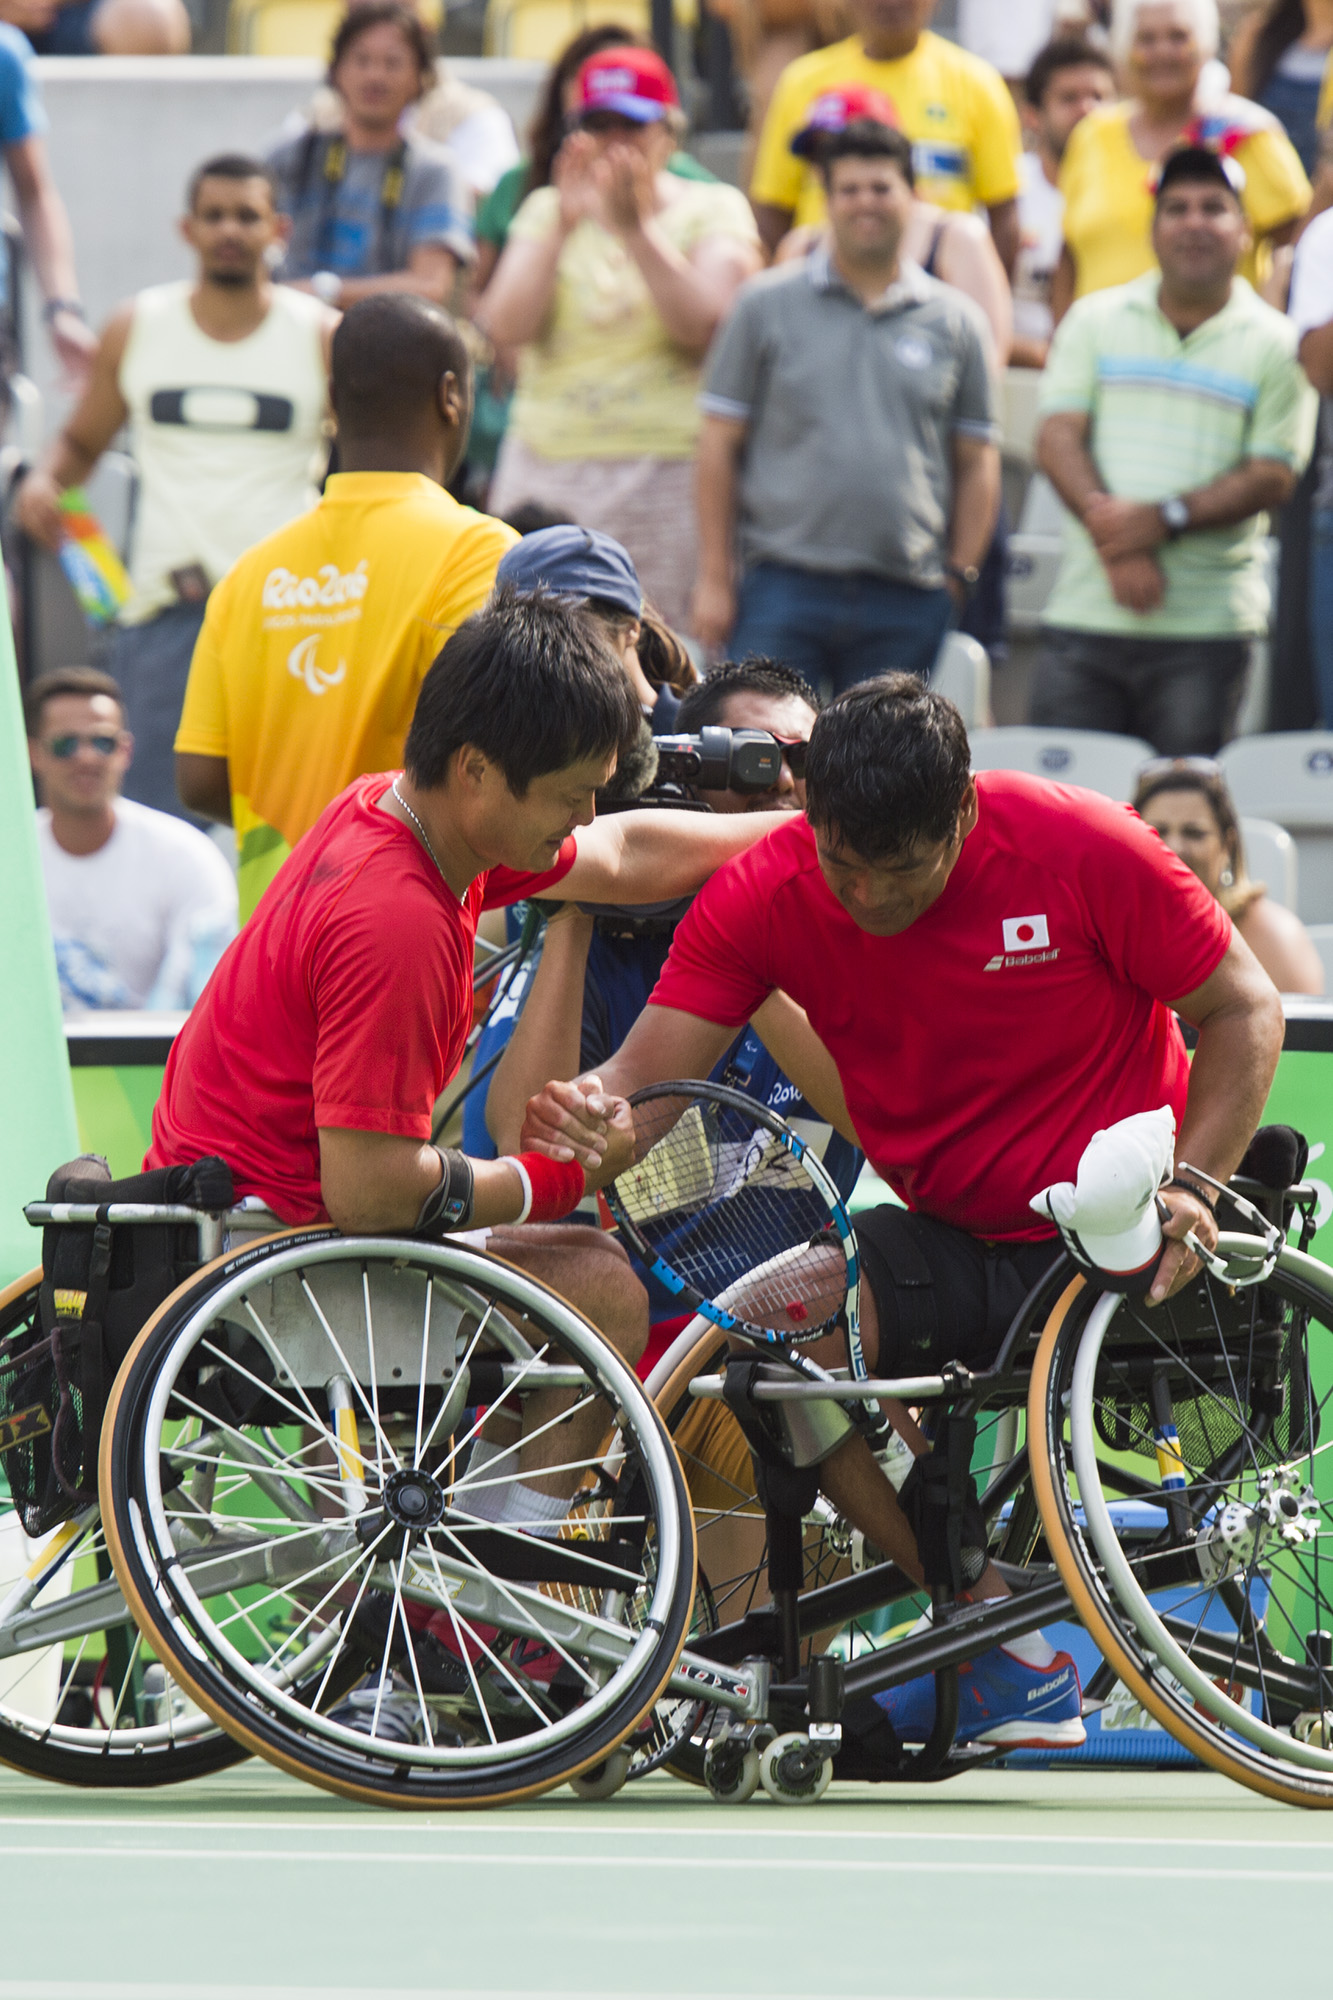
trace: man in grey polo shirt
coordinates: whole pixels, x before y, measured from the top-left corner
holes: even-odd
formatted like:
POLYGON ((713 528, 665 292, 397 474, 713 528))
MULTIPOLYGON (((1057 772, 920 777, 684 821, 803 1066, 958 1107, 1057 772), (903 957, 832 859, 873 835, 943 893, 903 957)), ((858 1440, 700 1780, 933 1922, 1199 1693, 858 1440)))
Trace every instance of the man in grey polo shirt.
POLYGON ((929 675, 943 638, 974 584, 996 523, 1000 478, 988 329, 976 305, 898 254, 913 198, 911 148, 902 133, 859 119, 824 141, 819 162, 828 197, 829 235, 808 259, 767 272, 746 285, 714 348, 706 379, 698 460, 699 561, 693 630, 709 646, 782 658, 813 682, 830 681, 835 692, 894 668, 929 675))

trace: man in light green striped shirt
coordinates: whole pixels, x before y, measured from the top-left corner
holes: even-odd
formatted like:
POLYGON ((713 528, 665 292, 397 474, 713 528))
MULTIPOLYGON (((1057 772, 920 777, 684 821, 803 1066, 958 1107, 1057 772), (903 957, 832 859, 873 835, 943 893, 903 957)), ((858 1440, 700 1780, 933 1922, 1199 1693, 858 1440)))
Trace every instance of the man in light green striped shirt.
POLYGON ((1264 559, 1267 513, 1285 502, 1312 451, 1317 401, 1297 359, 1294 329, 1235 273, 1248 241, 1234 163, 1203 147, 1187 147, 1169 157, 1157 193, 1153 240, 1161 270, 1077 302, 1056 333, 1043 384, 1037 457, 1068 510, 1062 566, 1048 606, 1032 698, 1033 723, 1141 734, 1162 754, 1212 753, 1233 733, 1254 638, 1266 630, 1270 606, 1264 559))

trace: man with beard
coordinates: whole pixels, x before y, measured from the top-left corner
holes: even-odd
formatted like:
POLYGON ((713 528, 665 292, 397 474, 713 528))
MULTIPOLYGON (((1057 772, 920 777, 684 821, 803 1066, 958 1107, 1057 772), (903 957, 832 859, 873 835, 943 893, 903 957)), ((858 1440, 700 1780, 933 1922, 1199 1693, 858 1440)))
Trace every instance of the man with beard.
POLYGON ((207 160, 191 179, 181 232, 199 259, 195 278, 149 288, 114 311, 101 336, 86 391, 19 491, 17 517, 30 537, 56 552, 67 535, 60 497, 86 480, 123 425, 127 426, 140 477, 129 598, 119 615, 105 664, 121 686, 137 751, 126 795, 160 810, 179 812, 172 750, 190 662, 211 588, 245 549, 314 503, 327 405, 328 343, 337 316, 316 298, 270 283, 268 258, 285 233, 264 165, 240 154, 207 160))

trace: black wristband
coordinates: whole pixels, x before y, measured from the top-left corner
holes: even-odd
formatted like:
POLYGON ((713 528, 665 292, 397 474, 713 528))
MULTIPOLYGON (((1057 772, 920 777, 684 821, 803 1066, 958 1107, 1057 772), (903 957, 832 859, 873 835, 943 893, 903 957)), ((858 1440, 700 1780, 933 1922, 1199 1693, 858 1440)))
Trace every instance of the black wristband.
POLYGON ((1205 1188, 1195 1181, 1174 1176, 1165 1184, 1169 1187, 1177 1188, 1190 1193, 1202 1202, 1209 1212, 1215 1215, 1217 1206, 1216 1198, 1211 1196, 1205 1188))
POLYGON ((466 1228, 470 1222, 473 1208, 474 1176, 471 1161, 459 1150, 434 1147, 441 1161, 442 1173, 440 1182, 423 1203, 415 1224, 415 1232, 437 1229, 447 1232, 466 1228))

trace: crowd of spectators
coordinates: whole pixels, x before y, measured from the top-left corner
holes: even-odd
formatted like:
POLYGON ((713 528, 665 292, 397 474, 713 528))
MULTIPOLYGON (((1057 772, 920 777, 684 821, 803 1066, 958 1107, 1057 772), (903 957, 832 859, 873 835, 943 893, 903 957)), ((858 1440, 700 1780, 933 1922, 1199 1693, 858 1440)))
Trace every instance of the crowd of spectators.
MULTIPOLYGON (((147 53, 178 47, 177 0, 0 1, 0 131, 48 329, 78 400, 18 492, 14 516, 31 540, 56 551, 67 532, 65 501, 123 432, 140 478, 127 599, 105 641, 102 682, 48 692, 28 717, 53 915, 67 925, 79 869, 124 865, 160 815, 235 828, 244 921, 294 844, 354 776, 397 763, 420 680, 446 637, 502 583, 548 582, 595 603, 641 702, 646 740, 710 708, 712 677, 736 713, 801 709, 894 668, 928 676, 959 625, 1004 659, 1006 536, 1001 457, 1005 368, 1038 378, 1035 465, 1063 506, 1063 553, 1031 674, 1028 720, 1139 735, 1169 759, 1212 757, 1234 732, 1256 649, 1276 617, 1271 534, 1308 556, 1311 717, 1333 725, 1333 153, 1333 0, 957 0, 951 38, 933 28, 937 0, 721 0, 752 116, 744 191, 693 159, 678 73, 626 26, 605 22, 570 41, 541 91, 525 152, 497 102, 448 73, 410 0, 354 0, 335 32, 326 81, 260 157, 220 154, 193 173, 182 226, 196 274, 139 292, 93 334, 82 314, 68 222, 46 165, 30 44, 119 51, 134 19, 147 53), (728 681, 726 661, 762 661, 754 684, 728 681)), ((1224 793, 1156 790, 1208 820, 1210 887, 1263 930, 1224 793)), ((70 1004, 141 1004, 161 979, 106 959, 78 985, 62 945, 62 983, 70 1004)), ((215 886, 218 849, 182 823, 200 879, 215 886)), ((570 992, 581 940, 566 936, 570 992)))

